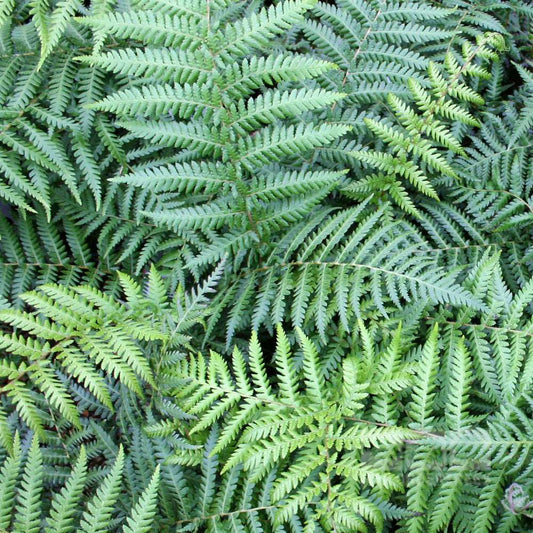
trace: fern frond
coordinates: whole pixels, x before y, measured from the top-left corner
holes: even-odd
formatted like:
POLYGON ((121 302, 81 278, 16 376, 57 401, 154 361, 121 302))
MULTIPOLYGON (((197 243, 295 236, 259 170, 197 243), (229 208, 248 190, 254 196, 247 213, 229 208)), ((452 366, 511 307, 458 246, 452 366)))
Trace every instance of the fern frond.
MULTIPOLYGON (((210 456, 204 456, 204 461, 211 461, 234 441, 233 453, 222 469, 223 474, 242 463, 254 480, 263 479, 275 465, 290 459, 290 467, 273 487, 272 498, 280 503, 277 521, 284 522, 301 510, 317 495, 331 491, 339 510, 357 509, 364 518, 377 523, 382 520, 379 510, 369 511, 374 506, 362 491, 354 490, 344 493, 341 489, 344 479, 356 479, 362 483, 388 490, 400 488, 399 480, 392 474, 379 474, 372 463, 358 463, 363 449, 393 446, 413 435, 410 430, 398 427, 373 427, 354 417, 356 410, 364 406, 353 402, 354 387, 360 390, 359 399, 366 398, 365 384, 360 382, 358 372, 346 398, 324 387, 326 382, 318 357, 318 348, 299 330, 298 343, 302 352, 302 361, 298 366, 288 344, 287 336, 278 327, 278 346, 276 352, 280 360, 279 390, 273 386, 265 372, 264 355, 255 335, 251 338, 249 352, 249 371, 240 350, 235 349, 233 358, 234 378, 219 355, 212 353, 208 364, 201 355, 193 357, 181 364, 178 374, 187 380, 187 384, 174 393, 186 411, 198 417, 189 430, 192 436, 223 421, 225 428, 219 435, 211 435, 205 444, 210 456), (328 489, 323 476, 340 476, 338 483, 328 489), (331 466, 324 462, 324 454, 331 454, 331 466), (309 490, 313 484, 317 488, 309 490)), ((329 376, 328 381, 335 383, 343 379, 343 371, 350 371, 347 367, 329 376)), ((189 454, 178 454, 174 460, 185 464, 192 460, 189 454)), ((326 517, 318 505, 316 515, 326 517)), ((327 514, 328 523, 333 518, 327 514)))
POLYGON ((17 494, 17 512, 14 524, 14 531, 19 532, 26 532, 33 533, 40 530, 41 514, 40 504, 43 480, 43 469, 42 458, 37 438, 34 438, 28 453, 27 460, 24 469, 20 488, 17 494))
POLYGON ((72 530, 73 523, 80 505, 83 491, 87 477, 87 458, 85 448, 82 447, 70 478, 60 492, 53 498, 51 506, 50 515, 47 521, 47 526, 45 530, 48 533, 66 533, 72 530))
POLYGON ((120 447, 115 463, 92 499, 87 504, 86 509, 81 518, 80 524, 81 530, 87 533, 105 531, 109 526, 113 506, 118 498, 120 490, 120 485, 124 461, 124 452, 120 447))

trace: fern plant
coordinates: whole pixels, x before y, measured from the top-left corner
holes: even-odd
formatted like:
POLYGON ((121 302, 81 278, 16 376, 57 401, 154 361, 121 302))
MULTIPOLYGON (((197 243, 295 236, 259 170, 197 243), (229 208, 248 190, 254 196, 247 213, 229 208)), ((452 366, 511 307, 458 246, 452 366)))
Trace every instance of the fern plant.
POLYGON ((173 0, 0 0, 0 511, 0 531, 342 533, 347 532, 522 533, 533 530, 532 416, 533 402, 533 267, 531 130, 533 125, 531 54, 533 10, 527 1, 417 0, 173 0))
POLYGON ((491 50, 491 46, 501 50, 506 45, 499 34, 488 34, 477 38, 476 47, 464 44, 462 63, 458 62, 450 51, 444 61, 445 70, 430 62, 427 73, 431 84, 429 91, 413 78, 408 83, 412 98, 417 107, 416 111, 395 95, 389 94, 387 101, 401 127, 366 117, 365 123, 371 132, 387 146, 388 151, 359 150, 350 154, 366 165, 378 169, 379 173, 370 175, 346 188, 344 192, 351 196, 355 193, 364 194, 377 190, 386 190, 401 208, 416 215, 417 210, 399 178, 407 180, 415 189, 428 196, 439 199, 428 175, 432 174, 457 179, 458 175, 439 148, 443 148, 459 154, 465 153, 461 145, 442 119, 470 126, 480 126, 470 112, 453 101, 480 104, 484 103, 482 97, 462 81, 464 76, 490 77, 487 71, 473 62, 477 57, 496 60, 498 56, 491 50))
POLYGON ((350 128, 344 124, 314 124, 299 120, 300 115, 330 105, 343 95, 337 92, 299 87, 294 83, 330 70, 334 65, 298 54, 270 55, 257 54, 257 50, 267 49, 275 37, 297 22, 314 2, 301 0, 252 11, 241 20, 226 21, 225 16, 232 2, 221 2, 202 7, 202 13, 178 7, 169 10, 164 2, 152 4, 158 11, 134 11, 124 14, 85 18, 80 21, 97 31, 142 42, 146 48, 125 48, 77 58, 81 62, 133 77, 136 84, 93 104, 91 109, 114 112, 119 118, 117 123, 137 138, 149 140, 159 146, 180 149, 180 153, 138 168, 114 181, 142 188, 158 195, 158 204, 139 213, 157 225, 170 228, 191 243, 194 233, 207 232, 210 262, 217 261, 227 253, 266 246, 272 232, 299 220, 329 193, 343 174, 337 171, 302 169, 299 164, 313 148, 324 145, 341 136, 350 128))
MULTIPOLYGON (((271 487, 273 501, 278 503, 274 523, 282 523, 311 506, 310 521, 318 523, 327 531, 337 529, 360 530, 366 518, 381 528, 384 519, 394 515, 394 510, 387 508, 386 501, 391 492, 402 488, 401 479, 391 473, 384 472, 382 463, 364 460, 365 449, 382 450, 416 437, 416 433, 407 428, 369 425, 360 417, 366 402, 371 400, 381 404, 392 391, 400 393, 409 385, 412 375, 411 365, 400 364, 400 329, 396 333, 393 345, 383 354, 366 353, 364 358, 351 357, 344 360, 343 366, 325 377, 325 369, 321 367, 319 349, 298 329, 299 355, 293 355, 286 334, 278 327, 275 361, 279 371, 275 390, 265 370, 265 359, 256 336, 251 338, 247 364, 242 353, 236 347, 232 357, 232 374, 219 354, 212 352, 207 365, 202 356, 192 358, 177 370, 178 375, 187 379, 187 383, 175 392, 185 411, 198 417, 188 432, 191 436, 201 434, 218 422, 224 427, 210 450, 211 455, 227 453, 222 473, 242 463, 245 471, 252 472, 251 481, 263 480, 274 469, 279 469, 278 477, 271 487)), ((187 464, 199 462, 202 457, 194 450, 183 452, 174 459, 187 464)))
MULTIPOLYGON (((272 479, 269 486, 274 524, 287 523, 296 515, 307 527, 322 530, 365 530, 365 520, 381 530, 386 519, 400 520, 400 531, 445 531, 450 524, 459 531, 492 531, 491 527, 517 526, 520 518, 504 508, 503 492, 514 482, 527 485, 530 480, 530 455, 531 363, 523 357, 530 350, 531 337, 524 328, 532 322, 524 310, 531 301, 531 284, 502 307, 500 288, 504 285, 496 256, 485 256, 467 281, 475 294, 490 306, 482 325, 470 324, 472 311, 465 308, 454 321, 442 314, 439 325, 430 323, 423 344, 418 333, 421 323, 385 332, 383 321, 368 328, 359 321, 357 339, 338 339, 346 354, 343 359, 320 348, 297 329, 298 350, 291 349, 293 338, 278 327, 276 348, 271 358, 278 372, 273 377, 266 373, 268 360, 255 335, 251 340, 247 356, 235 347, 230 369, 223 357, 212 351, 209 358, 191 356, 176 371, 185 382, 173 394, 184 411, 194 417, 184 430, 192 446, 205 441, 205 448, 180 450, 172 460, 185 465, 201 463, 206 453, 222 464, 220 476, 240 465, 253 481, 272 479), (503 314, 500 325, 489 325, 494 311, 503 314), (208 432, 215 425, 221 430, 208 432)), ((165 420, 148 428, 155 435, 167 435, 183 426, 183 420, 165 420)))
POLYGON ((348 208, 339 212, 323 211, 311 219, 297 225, 280 240, 276 248, 261 265, 244 272, 233 280, 228 290, 214 299, 215 312, 210 320, 212 328, 223 314, 227 317, 227 337, 230 341, 237 329, 250 323, 254 329, 266 323, 270 327, 287 315, 295 326, 313 323, 324 339, 328 327, 337 316, 341 326, 348 330, 355 320, 367 313, 386 315, 413 298, 423 302, 444 303, 455 305, 467 304, 476 309, 483 305, 468 291, 456 283, 457 271, 445 271, 435 262, 425 238, 407 224, 390 216, 388 203, 371 213, 365 209, 368 200, 355 208, 348 208), (242 310, 250 306, 254 312, 250 315, 243 314, 242 310))
MULTIPOLYGON (((165 341, 166 337, 159 328, 150 328, 141 320, 142 316, 130 318, 126 310, 104 294, 87 286, 80 286, 73 290, 51 285, 43 285, 36 291, 24 294, 21 298, 37 311, 36 315, 17 310, 1 310, 1 321, 13 328, 11 333, 3 332, 0 344, 11 356, 4 359, 2 363, 3 393, 11 400, 22 418, 42 439, 45 435, 42 419, 35 396, 36 390, 73 425, 79 425, 79 415, 61 375, 69 375, 88 390, 104 405, 111 406, 111 398, 100 369, 117 379, 138 394, 142 394, 142 382, 153 383, 153 376, 150 367, 136 341, 141 340, 165 341), (28 380, 34 388, 32 395, 27 387, 28 380)), ((140 296, 138 287, 129 279, 122 277, 122 284, 128 303, 133 306, 140 296)))

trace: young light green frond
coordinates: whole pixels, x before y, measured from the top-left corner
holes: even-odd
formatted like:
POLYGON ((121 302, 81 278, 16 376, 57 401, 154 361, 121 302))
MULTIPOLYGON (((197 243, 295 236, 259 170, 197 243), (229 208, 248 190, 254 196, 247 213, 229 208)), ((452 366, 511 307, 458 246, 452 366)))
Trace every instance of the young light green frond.
POLYGON ((31 533, 36 533, 40 530, 41 518, 41 496, 43 488, 43 478, 44 474, 43 469, 42 455, 37 437, 34 437, 30 448, 28 454, 17 496, 16 506, 17 510, 13 531, 20 533, 24 532, 31 533))
POLYGON ((296 378, 292 361, 290 344, 285 333, 280 325, 278 325, 276 330, 277 336, 276 353, 275 355, 277 364, 279 365, 279 389, 281 394, 284 399, 291 404, 297 403, 298 385, 296 378))
POLYGON ((320 371, 319 364, 319 355, 316 347, 312 341, 308 338, 305 335, 301 329, 297 328, 296 331, 299 339, 299 343, 303 352, 303 371, 307 394, 314 400, 317 401, 323 400, 325 392, 321 388, 323 378, 320 371))
POLYGON ((13 451, 5 460, 0 471, 0 528, 7 531, 9 528, 12 520, 13 512, 15 508, 15 490, 22 462, 22 451, 20 447, 20 437, 17 432, 13 444, 13 451))
POLYGON ((272 395, 270 381, 265 371, 265 363, 262 350, 256 333, 254 332, 250 340, 249 349, 249 365, 253 381, 253 385, 256 392, 260 397, 270 398, 272 395))
MULTIPOLYGON (((392 110, 393 117, 401 123, 402 128, 391 126, 384 120, 379 121, 372 118, 365 118, 365 123, 371 132, 388 145, 388 151, 359 150, 349 154, 385 172, 396 185, 391 191, 391 195, 398 205, 409 212, 417 213, 412 203, 398 191, 399 183, 395 176, 407 179, 414 187, 427 196, 438 198, 435 190, 430 181, 429 170, 437 176, 459 177, 453 167, 447 160, 441 146, 458 153, 463 154, 465 150, 449 125, 436 118, 439 116, 448 121, 456 120, 470 126, 476 126, 480 124, 469 111, 451 100, 452 98, 461 103, 470 103, 481 105, 485 102, 476 91, 464 83, 462 79, 467 73, 473 77, 485 77, 485 71, 473 68, 475 58, 483 56, 481 44, 477 49, 464 52, 463 64, 459 65, 450 51, 446 56, 443 68, 435 62, 430 62, 428 66, 428 76, 431 86, 431 91, 426 90, 418 80, 411 78, 408 83, 412 98, 418 108, 416 112, 403 99, 392 93, 386 98, 392 110)), ((367 188, 373 181, 366 181, 367 188)))
MULTIPOLYGON (((208 403, 214 407, 205 415, 221 424, 226 416, 225 428, 213 448, 212 434, 205 444, 206 451, 213 449, 212 454, 221 454, 228 449, 234 451, 221 470, 223 474, 242 463, 255 481, 262 480, 277 463, 290 460, 290 466, 275 485, 272 497, 282 504, 276 516, 282 523, 293 513, 304 509, 314 497, 328 492, 327 484, 319 480, 325 475, 338 476, 333 491, 336 508, 343 509, 354 505, 371 506, 371 500, 358 491, 342 493, 341 486, 348 480, 356 480, 364 485, 380 487, 384 490, 402 490, 397 477, 390 473, 381 473, 373 464, 365 462, 357 467, 355 456, 366 448, 389 448, 417 436, 411 430, 399 427, 377 427, 351 415, 364 409, 364 404, 353 401, 357 388, 361 388, 360 375, 352 374, 350 396, 346 401, 346 409, 328 396, 325 387, 328 382, 337 385, 343 377, 343 369, 331 371, 327 381, 320 366, 317 347, 301 330, 297 330, 302 353, 301 368, 296 367, 296 358, 290 354, 289 337, 278 327, 278 342, 276 351, 280 364, 278 383, 279 391, 269 384, 269 397, 264 391, 264 385, 242 396, 235 405, 225 400, 232 397, 231 384, 226 377, 216 373, 222 362, 219 356, 212 355, 207 373, 203 370, 199 373, 182 366, 189 376, 195 374, 207 385, 201 389, 203 398, 187 401, 193 389, 180 392, 179 396, 185 399, 184 406, 194 405, 192 412, 198 413, 196 406, 208 403), (207 388, 224 390, 225 397, 218 393, 210 398, 204 396, 207 388), (327 456, 331 462, 330 468, 325 463, 327 456)), ((263 352, 254 334, 250 346, 250 370, 255 382, 267 379, 262 370, 263 352)), ((377 508, 368 521, 378 524, 383 518, 377 508)), ((234 357, 235 364, 242 368, 241 356, 234 357)), ((320 517, 325 509, 320 504, 315 513, 320 517)), ((200 363, 192 359, 191 364, 196 368, 200 363)))
POLYGON ((80 531, 87 533, 91 533, 104 532, 108 530, 111 519, 113 507, 119 496, 124 463, 124 450, 120 447, 117 457, 109 473, 105 478, 93 497, 87 504, 80 521, 80 531))
POLYGON ((152 530, 152 526, 157 504, 157 496, 160 480, 160 468, 158 464, 155 470, 146 489, 143 492, 139 500, 133 509, 130 517, 127 518, 126 523, 123 529, 123 533, 147 533, 152 530))
POLYGON ((470 387, 470 382, 472 378, 470 358, 466 348, 464 338, 460 338, 453 353, 450 363, 451 368, 450 373, 449 392, 446 401, 446 414, 449 428, 453 430, 460 430, 461 428, 469 425, 468 414, 468 408, 469 404, 466 390, 467 392, 470 387))
POLYGON ((41 399, 73 426, 80 426, 79 412, 65 377, 82 385, 108 407, 112 406, 109 386, 103 376, 113 377, 137 394, 142 395, 143 383, 155 386, 152 369, 140 342, 148 340, 162 342, 168 340, 168 332, 160 319, 154 322, 148 313, 156 306, 163 310, 167 303, 166 289, 161 278, 153 270, 148 279, 148 296, 143 296, 139 285, 125 275, 120 278, 129 305, 120 304, 92 287, 80 286, 73 290, 61 286, 43 285, 35 292, 22 294, 22 299, 35 308, 36 312, 0 310, 0 318, 14 333, 1 335, 0 344, 7 352, 6 367, 3 372, 11 381, 1 385, 28 425, 42 436, 44 423, 39 406, 41 399), (25 363, 15 365, 16 358, 24 357, 25 363), (24 332, 24 338, 15 332, 24 332))
POLYGON ((433 411, 435 395, 435 382, 439 365, 438 358, 438 327, 436 323, 420 354, 419 366, 417 370, 418 378, 413 388, 413 399, 409 407, 409 411, 415 427, 426 429, 431 428, 432 422, 434 420, 433 411))
POLYGON ((77 510, 80 506, 81 500, 87 477, 87 456, 85 448, 82 446, 77 460, 73 468, 71 475, 66 484, 56 496, 52 499, 50 514, 47 520, 46 533, 67 533, 72 531, 74 520, 76 518, 77 510))

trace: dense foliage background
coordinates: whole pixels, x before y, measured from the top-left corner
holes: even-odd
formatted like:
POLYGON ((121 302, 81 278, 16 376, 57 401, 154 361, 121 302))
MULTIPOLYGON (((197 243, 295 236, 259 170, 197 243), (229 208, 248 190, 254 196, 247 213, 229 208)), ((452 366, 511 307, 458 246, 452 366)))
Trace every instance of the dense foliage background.
POLYGON ((533 530, 533 264, 533 7, 526 0, 344 0, 320 2, 313 0, 0 0, 0 462, 0 530, 20 532, 201 532, 527 532, 533 530))

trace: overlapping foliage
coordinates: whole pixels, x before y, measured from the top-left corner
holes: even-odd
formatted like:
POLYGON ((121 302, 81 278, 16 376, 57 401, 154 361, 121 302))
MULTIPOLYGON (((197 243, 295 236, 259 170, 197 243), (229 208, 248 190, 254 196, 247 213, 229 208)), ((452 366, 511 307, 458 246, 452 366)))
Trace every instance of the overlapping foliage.
POLYGON ((533 127, 533 9, 526 1, 264 0, 0 0, 0 463, 0 531, 35 532, 101 531, 386 532, 524 532, 533 529, 533 162, 530 139, 533 127))

